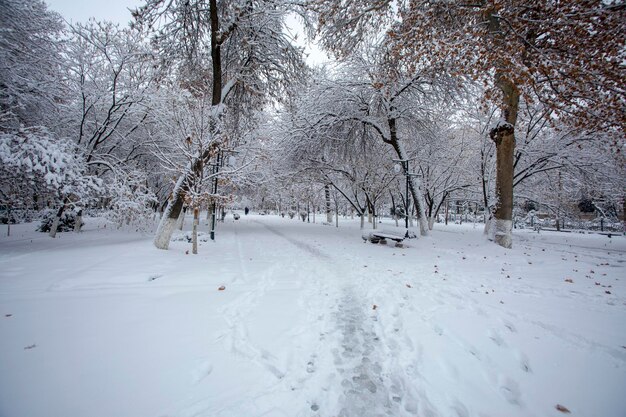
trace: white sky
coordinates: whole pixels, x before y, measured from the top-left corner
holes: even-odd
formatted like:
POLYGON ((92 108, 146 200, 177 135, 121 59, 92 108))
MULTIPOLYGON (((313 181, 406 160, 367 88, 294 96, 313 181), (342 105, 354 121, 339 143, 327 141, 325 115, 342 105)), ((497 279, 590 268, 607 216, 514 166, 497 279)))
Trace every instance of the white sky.
MULTIPOLYGON (((132 20, 131 14, 128 8, 135 8, 143 4, 143 0, 46 0, 49 8, 61 14, 70 23, 86 22, 89 18, 93 17, 99 20, 106 20, 114 22, 124 26, 132 20)), ((308 54, 307 61, 310 65, 317 65, 329 61, 328 57, 314 45, 307 42, 302 30, 301 25, 295 16, 289 16, 287 19, 287 25, 290 29, 292 35, 298 34, 297 45, 306 47, 304 52, 308 54)))
POLYGON ((132 20, 131 14, 128 8, 134 8, 144 3, 140 0, 45 0, 49 8, 59 13, 69 22, 86 22, 90 17, 94 17, 99 20, 106 20, 115 22, 124 25, 132 20))

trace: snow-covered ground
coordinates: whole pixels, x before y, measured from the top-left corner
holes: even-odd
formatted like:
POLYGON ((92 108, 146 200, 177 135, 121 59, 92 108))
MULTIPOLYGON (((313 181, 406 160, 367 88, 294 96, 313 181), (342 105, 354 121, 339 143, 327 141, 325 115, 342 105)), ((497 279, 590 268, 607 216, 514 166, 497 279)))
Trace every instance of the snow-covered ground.
POLYGON ((438 224, 431 237, 412 240, 405 248, 364 243, 356 221, 342 220, 340 229, 270 216, 244 215, 235 223, 230 215, 219 227, 216 242, 201 242, 198 255, 185 254, 191 244, 175 240, 167 252, 153 248, 150 236, 104 229, 92 218, 82 234, 64 233, 54 240, 35 232, 32 224, 14 226, 11 237, 0 237, 0 417, 103 417, 410 416, 439 417, 563 416, 566 408, 574 416, 622 417, 626 415, 626 238, 612 236, 522 232, 515 234, 515 248, 507 251, 483 239, 481 227, 438 224))

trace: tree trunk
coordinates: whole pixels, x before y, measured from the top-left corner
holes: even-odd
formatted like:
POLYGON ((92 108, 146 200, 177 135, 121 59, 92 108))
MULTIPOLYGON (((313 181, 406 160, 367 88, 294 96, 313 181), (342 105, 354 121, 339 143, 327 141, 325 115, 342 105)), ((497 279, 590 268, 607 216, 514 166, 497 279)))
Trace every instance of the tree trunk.
POLYGON ((180 214, 178 221, 178 228, 181 232, 183 230, 185 217, 186 213, 186 209, 184 206, 183 209, 180 214))
POLYGON ((336 226, 338 229, 338 217, 339 219, 338 210, 338 204, 336 196, 335 197, 334 199, 335 203, 335 220, 336 226))
MULTIPOLYGON (((184 192, 190 184, 186 184, 192 179, 191 173, 196 172, 203 169, 204 161, 208 161, 218 147, 219 149, 219 140, 208 148, 204 150, 203 154, 196 160, 191 163, 186 172, 182 173, 176 184, 172 193, 172 198, 169 202, 162 218, 159 224, 154 241, 155 246, 160 249, 168 249, 171 236, 176 226, 177 220, 183 208, 183 203, 184 192)), ((217 0, 209 0, 209 12, 211 24, 211 48, 213 84, 212 87, 212 106, 217 106, 221 104, 222 100, 222 77, 221 54, 221 45, 218 38, 220 29, 219 26, 219 18, 217 0)), ((213 117, 220 117, 221 112, 216 112, 217 114, 213 117)))
POLYGON ((561 171, 559 168, 558 175, 558 185, 557 183, 558 188, 557 197, 556 218, 556 229, 557 231, 561 231, 560 219, 561 197, 562 186, 561 175, 561 171))
MULTIPOLYGON (((425 206, 419 189, 413 176, 409 176, 409 187, 418 216, 418 220, 420 228, 420 235, 425 236, 429 235, 428 222, 425 213, 425 206)), ((390 130, 390 139, 389 143, 391 144, 400 160, 408 160, 408 157, 405 151, 397 136, 396 120, 393 118, 388 119, 388 123, 390 130)), ((410 173, 406 171, 409 163, 405 164, 402 164, 405 170, 405 175, 410 173)), ((406 214, 409 215, 408 211, 406 214)))
POLYGON ((333 221, 331 207, 330 191, 330 187, 327 183, 324 187, 325 196, 326 210, 326 219, 327 223, 332 224, 332 219, 333 221))
POLYGON ((395 226, 398 227, 399 227, 398 221, 398 217, 396 209, 395 199, 394 198, 393 193, 390 192, 391 201, 392 207, 393 218, 395 222, 395 226))
POLYGON ((198 232, 199 216, 199 207, 198 209, 197 207, 193 209, 193 216, 192 237, 192 252, 193 254, 197 254, 198 242, 198 235, 197 230, 198 232))
POLYGON ((513 195, 514 161, 515 139, 514 132, 517 118, 519 102, 519 91, 513 82, 501 74, 496 74, 496 83, 503 95, 502 112, 502 119, 497 126, 490 131, 490 136, 496 146, 496 208, 494 213, 495 225, 495 242, 501 246, 508 248, 512 248, 512 229, 513 195))
POLYGON ((76 216, 75 223, 74 232, 79 233, 81 230, 83 225, 82 216, 82 210, 79 210, 76 216))
POLYGON ((367 210, 371 213, 372 229, 376 230, 376 215, 377 213, 375 207, 373 203, 369 202, 369 210, 367 210))
POLYGON ((185 178, 185 174, 181 175, 176 184, 172 193, 172 196, 165 209, 157 230, 154 241, 154 244, 157 248, 167 250, 169 246, 169 242, 183 208, 183 186, 185 178))
POLYGON ((51 226, 49 233, 50 238, 51 237, 55 239, 58 228, 59 223, 65 209, 66 209, 66 205, 65 203, 60 206, 60 207, 51 226))
POLYGON ((11 227, 11 208, 9 204, 7 212, 7 237, 10 237, 11 227))
POLYGON ((626 234, 626 195, 624 195, 623 198, 623 216, 624 230, 624 234, 626 234))

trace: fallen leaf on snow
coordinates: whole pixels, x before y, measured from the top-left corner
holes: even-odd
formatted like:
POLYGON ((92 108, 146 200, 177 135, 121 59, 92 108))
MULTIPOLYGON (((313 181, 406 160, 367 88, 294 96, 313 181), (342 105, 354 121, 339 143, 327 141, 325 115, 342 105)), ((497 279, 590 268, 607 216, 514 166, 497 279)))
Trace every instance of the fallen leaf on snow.
POLYGON ((219 287, 218 290, 220 291, 224 291, 225 290, 225 286, 223 285, 219 287))
POLYGON ((374 310, 376 310, 378 306, 375 304, 374 304, 372 308, 374 310))
POLYGON ((24 350, 27 350, 35 348, 37 345, 35 344, 34 344, 24 347, 24 350))
POLYGON ((557 410, 567 414, 571 413, 569 409, 568 409, 564 406, 560 404, 557 404, 555 407, 557 410))
POLYGON ((569 283, 573 283, 573 280, 570 278, 565 279, 564 281, 569 283))
POLYGON ((412 286, 411 285, 407 283, 406 286, 408 288, 412 288, 412 286))

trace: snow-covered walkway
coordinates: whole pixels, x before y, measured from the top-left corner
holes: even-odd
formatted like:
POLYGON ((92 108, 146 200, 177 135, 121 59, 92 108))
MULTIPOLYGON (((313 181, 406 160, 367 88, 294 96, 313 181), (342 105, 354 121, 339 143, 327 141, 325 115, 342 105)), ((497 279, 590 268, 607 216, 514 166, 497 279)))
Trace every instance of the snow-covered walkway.
POLYGON ((616 237, 519 232, 514 250, 504 250, 482 239, 480 228, 467 225, 436 226, 432 237, 413 240, 404 248, 362 243, 357 221, 344 220, 340 229, 275 217, 250 215, 236 222, 229 218, 218 230, 217 243, 202 241, 197 257, 186 253, 191 244, 174 240, 169 251, 154 250, 150 237, 100 228, 93 219, 83 234, 62 234, 55 240, 31 231, 33 225, 17 226, 12 237, 0 239, 0 417, 104 416, 128 417, 385 416, 560 416, 557 405, 578 416, 622 417, 626 408, 626 238, 616 237))

